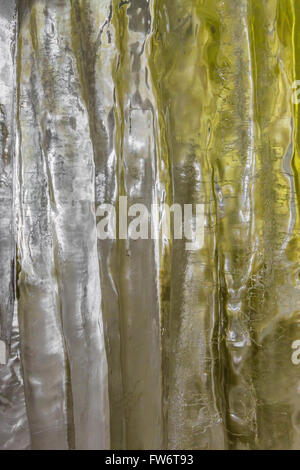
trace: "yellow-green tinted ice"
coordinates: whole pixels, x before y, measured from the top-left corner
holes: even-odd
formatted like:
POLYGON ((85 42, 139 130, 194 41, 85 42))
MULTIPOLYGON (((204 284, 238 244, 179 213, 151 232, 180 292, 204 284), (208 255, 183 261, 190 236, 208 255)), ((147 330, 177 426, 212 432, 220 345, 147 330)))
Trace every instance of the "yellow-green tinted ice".
POLYGON ((9 364, 0 367, 0 448, 47 449, 300 449, 300 7, 299 0, 19 0, 15 14, 8 14, 8 0, 0 0, 0 212, 8 214, 0 228, 0 339, 9 346, 14 296, 17 302, 21 347, 15 320, 9 364), (165 224, 154 225, 156 237, 145 239, 100 239, 97 229, 101 204, 111 204, 119 215, 124 195, 130 205, 187 204, 201 205, 203 242, 194 250, 186 250, 186 240, 168 236, 165 224), (20 349, 22 368, 17 360, 20 349))

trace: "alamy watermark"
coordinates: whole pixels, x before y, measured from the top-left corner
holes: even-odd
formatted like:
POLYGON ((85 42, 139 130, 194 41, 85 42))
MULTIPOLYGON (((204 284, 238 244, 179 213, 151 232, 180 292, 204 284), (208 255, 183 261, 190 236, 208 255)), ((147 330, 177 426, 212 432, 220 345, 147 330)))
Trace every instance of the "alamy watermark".
POLYGON ((295 80, 292 84, 292 90, 296 90, 292 92, 292 100, 293 104, 299 104, 300 102, 300 80, 295 80))
POLYGON ((99 239, 103 240, 107 239, 136 240, 145 240, 149 239, 158 240, 160 237, 165 239, 186 240, 185 246, 186 250, 196 251, 202 248, 204 243, 204 204, 184 204, 183 206, 174 203, 171 207, 167 204, 152 204, 150 210, 146 205, 139 203, 128 205, 127 196, 119 196, 118 212, 114 205, 105 203, 98 206, 96 216, 100 219, 97 224, 97 234, 99 239))
POLYGON ((291 358, 293 364, 296 365, 300 365, 300 340, 295 340, 292 344, 292 346, 291 346, 294 351, 291 358))

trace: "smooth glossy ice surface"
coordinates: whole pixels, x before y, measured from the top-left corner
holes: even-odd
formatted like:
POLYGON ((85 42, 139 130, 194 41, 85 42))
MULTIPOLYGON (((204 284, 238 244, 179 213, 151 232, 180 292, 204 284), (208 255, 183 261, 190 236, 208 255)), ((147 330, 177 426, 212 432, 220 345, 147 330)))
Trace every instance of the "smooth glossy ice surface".
POLYGON ((300 318, 300 251, 299 120, 300 56, 300 2, 294 0, 21 0, 0 0, 0 341, 5 341, 9 358, 5 366, 0 365, 0 447, 4 449, 95 449, 111 447, 117 449, 300 449, 300 318), (204 208, 204 246, 196 251, 185 250, 185 240, 168 239, 162 225, 155 225, 156 238, 147 240, 100 240, 97 236, 97 208, 104 203, 113 204, 119 213, 119 196, 127 196, 129 204, 202 204, 204 208))

